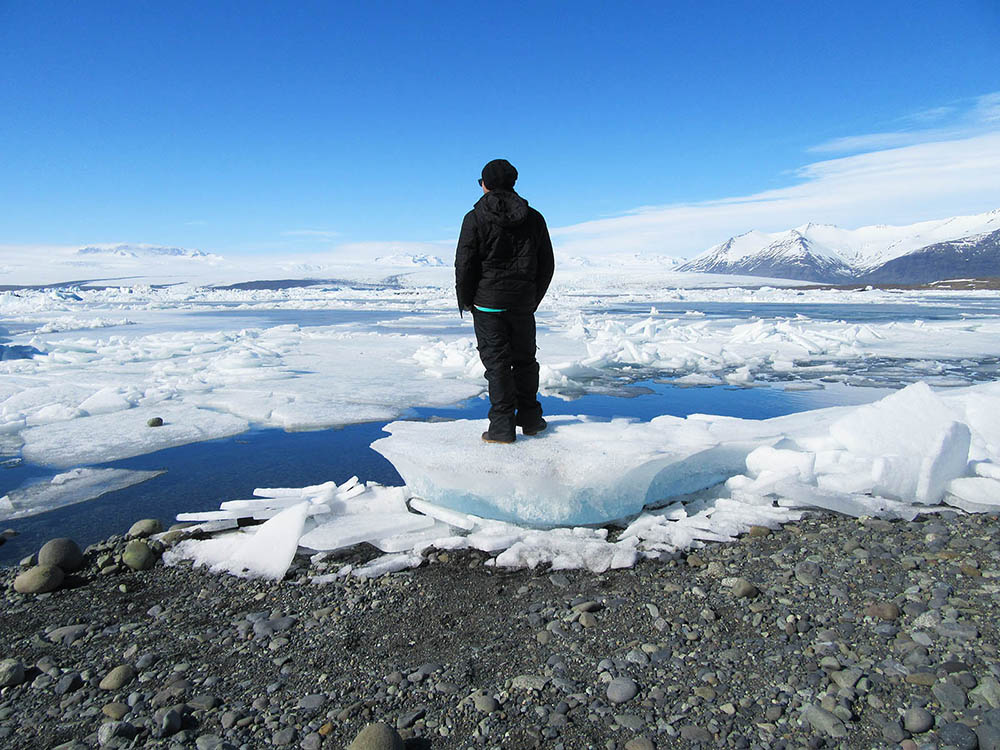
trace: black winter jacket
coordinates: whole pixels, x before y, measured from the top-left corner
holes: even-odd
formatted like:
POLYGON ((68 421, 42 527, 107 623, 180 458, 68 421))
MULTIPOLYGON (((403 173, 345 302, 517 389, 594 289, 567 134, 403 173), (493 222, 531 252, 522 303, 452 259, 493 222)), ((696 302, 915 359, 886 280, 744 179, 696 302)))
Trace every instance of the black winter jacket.
POLYGON ((534 311, 546 293, 554 271, 554 261, 551 241, 543 216, 514 191, 496 189, 486 193, 465 216, 459 238, 455 261, 457 298, 460 310, 470 309, 474 304, 483 307, 534 311))

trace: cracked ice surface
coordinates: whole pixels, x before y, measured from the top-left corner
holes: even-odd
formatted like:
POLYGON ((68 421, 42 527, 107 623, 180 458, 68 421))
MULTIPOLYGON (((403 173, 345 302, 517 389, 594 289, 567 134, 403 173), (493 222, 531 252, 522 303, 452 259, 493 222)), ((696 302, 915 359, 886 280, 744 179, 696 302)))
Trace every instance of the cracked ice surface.
MULTIPOLYGON (((0 292, 0 345, 26 355, 0 359, 0 455, 17 455, 23 444, 28 461, 61 467, 147 453, 181 443, 227 436, 254 426, 299 430, 395 419, 412 407, 449 405, 483 392, 484 383, 469 320, 456 318, 446 270, 404 277, 401 286, 368 285, 271 290, 206 289, 186 286, 0 292), (167 424, 159 431, 144 429, 148 416, 163 416, 167 424), (98 430, 101 445, 85 445, 98 430), (332 312, 348 322, 330 324, 332 312)), ((665 289, 664 283, 724 283, 726 279, 650 276, 648 267, 609 295, 594 290, 594 272, 561 275, 538 317, 542 391, 549 394, 579 394, 616 380, 623 372, 670 378, 679 385, 780 383, 791 388, 822 387, 820 379, 899 385, 922 377, 940 385, 961 385, 999 375, 1000 319, 995 312, 995 293, 909 293, 774 289, 665 289), (748 319, 737 305, 801 305, 910 305, 899 320, 863 323, 792 315, 748 319), (611 307, 648 302, 734 306, 727 316, 708 316, 697 309, 662 315, 650 304, 640 313, 611 307), (962 304, 970 311, 957 319, 913 319, 924 309, 962 304)))
POLYGON ((262 526, 231 532, 216 539, 182 542, 166 557, 170 563, 185 558, 243 575, 282 576, 296 547, 325 552, 365 541, 387 553, 368 564, 328 574, 372 576, 421 564, 425 549, 478 549, 494 555, 488 564, 505 567, 585 568, 596 572, 633 565, 639 558, 671 554, 710 542, 729 542, 755 525, 774 527, 816 509, 858 516, 910 519, 943 503, 971 512, 1000 509, 1000 383, 984 384, 941 394, 918 382, 875 403, 857 407, 836 407, 760 421, 700 415, 684 418, 660 417, 645 423, 623 420, 600 422, 577 417, 554 418, 547 433, 506 446, 475 444, 484 422, 394 423, 375 447, 394 462, 408 485, 391 489, 357 480, 298 489, 257 490, 262 499, 224 503, 224 510, 184 516, 189 521, 270 517, 262 526), (615 542, 608 539, 608 529, 582 525, 613 521, 625 527, 615 542))

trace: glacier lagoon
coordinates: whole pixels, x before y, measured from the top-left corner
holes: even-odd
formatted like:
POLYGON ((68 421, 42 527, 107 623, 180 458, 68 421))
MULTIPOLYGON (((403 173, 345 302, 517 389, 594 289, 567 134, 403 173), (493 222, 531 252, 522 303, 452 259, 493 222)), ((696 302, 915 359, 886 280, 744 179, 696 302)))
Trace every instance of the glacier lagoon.
MULTIPOLYGON (((3 362, 5 378, 0 396, 0 447, 6 524, 26 531, 0 551, 9 562, 30 545, 29 525, 41 536, 75 532, 75 517, 101 537, 139 517, 196 511, 244 498, 260 487, 304 488, 357 475, 363 483, 400 484, 396 470, 367 447, 382 436, 381 426, 397 418, 477 419, 485 412, 482 375, 468 318, 457 317, 446 286, 216 290, 189 287, 23 291, 0 295, 0 321, 6 345, 36 354, 3 362), (105 481, 105 497, 30 517, 30 502, 52 506, 99 491, 105 481), (146 428, 150 416, 163 416, 165 428, 146 428)), ((647 421, 660 415, 697 413, 750 420, 844 404, 866 402, 919 380, 946 390, 997 379, 1000 350, 1000 299, 996 293, 758 288, 672 288, 634 283, 613 293, 579 284, 557 287, 538 320, 542 385, 547 413, 647 421)), ((749 521, 744 507, 728 521, 717 498, 711 520, 694 510, 687 527, 671 526, 674 541, 723 538, 749 521)), ((524 550, 524 533, 495 526, 479 542, 499 550, 502 539, 524 550)), ((751 472, 738 492, 759 491, 767 485, 751 472)), ((843 507, 888 513, 900 510, 853 501, 843 507)), ((811 506, 838 505, 813 486, 811 506)), ((969 495, 981 494, 983 483, 970 477, 969 495)), ((789 514, 756 512, 767 523, 789 514)), ((527 565, 533 553, 506 556, 527 565)))
MULTIPOLYGON (((168 524, 177 514, 212 506, 229 499, 251 496, 255 488, 312 485, 332 480, 341 482, 353 475, 388 486, 403 485, 402 478, 390 462, 369 447, 371 443, 385 437, 384 423, 363 423, 330 430, 292 432, 276 429, 254 429, 228 438, 192 443, 87 468, 162 473, 125 488, 109 491, 98 498, 0 522, 0 526, 16 529, 19 534, 0 547, 0 564, 13 564, 33 552, 57 530, 85 545, 106 537, 110 528, 122 531, 141 517, 157 517, 168 524)), ((729 386, 683 387, 649 381, 619 383, 616 394, 592 393, 569 400, 543 395, 540 399, 547 415, 585 414, 598 419, 629 418, 646 421, 663 413, 679 417, 701 412, 760 420, 830 406, 867 403, 890 393, 892 389, 851 387, 834 382, 821 389, 800 391, 775 388, 744 388, 729 386)), ((484 419, 489 407, 487 400, 477 397, 450 408, 414 408, 406 417, 417 420, 484 419)), ((0 497, 52 476, 44 467, 22 462, 0 469, 0 497)))

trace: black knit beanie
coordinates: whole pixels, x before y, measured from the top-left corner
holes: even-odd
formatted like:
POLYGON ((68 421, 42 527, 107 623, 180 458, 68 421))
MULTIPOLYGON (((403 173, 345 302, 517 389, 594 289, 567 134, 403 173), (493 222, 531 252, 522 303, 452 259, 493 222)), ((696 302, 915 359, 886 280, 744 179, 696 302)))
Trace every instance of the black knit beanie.
POLYGON ((482 177, 483 183, 487 189, 492 190, 497 189, 512 190, 518 177, 518 172, 506 159, 495 159, 486 164, 482 171, 482 177))

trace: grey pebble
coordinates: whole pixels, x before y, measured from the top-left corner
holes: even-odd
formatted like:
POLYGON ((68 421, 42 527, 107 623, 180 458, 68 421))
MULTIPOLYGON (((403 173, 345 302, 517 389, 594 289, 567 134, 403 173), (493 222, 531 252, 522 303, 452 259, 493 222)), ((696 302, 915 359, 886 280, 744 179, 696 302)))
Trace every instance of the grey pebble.
POLYGON ((54 690, 56 694, 61 696, 74 691, 82 687, 84 683, 79 672, 71 671, 60 677, 56 683, 54 690))
POLYGON ((127 538, 145 538, 163 532, 163 526, 159 519, 142 519, 134 523, 129 529, 126 535, 127 538))
POLYGON ((491 713, 499 709, 499 703, 493 696, 477 693, 472 697, 473 704, 478 711, 485 713, 491 713))
POLYGON ((623 677, 619 677, 608 683, 606 690, 606 696, 611 703, 618 704, 627 702, 636 696, 638 692, 638 686, 632 678, 623 677))
POLYGON ((813 729, 826 735, 837 739, 842 738, 847 736, 847 730, 841 718, 821 707, 813 704, 808 704, 803 711, 803 717, 813 729))
POLYGON ((299 699, 298 708, 313 710, 317 709, 323 706, 326 701, 326 696, 322 694, 309 694, 299 699))
POLYGON ((910 707, 905 713, 903 719, 903 725, 907 731, 917 734, 925 732, 933 726, 934 720, 932 715, 929 711, 922 707, 910 707))
POLYGON ((759 595, 759 589, 753 584, 748 581, 744 578, 738 578, 733 584, 731 591, 732 595, 736 598, 751 598, 759 595))
POLYGON ((418 708, 404 713, 399 716, 396 723, 397 729, 406 729, 413 726, 414 723, 422 718, 426 715, 426 709, 422 708, 418 708))
POLYGON ((645 727, 645 723, 643 719, 632 714, 617 714, 614 718, 619 725, 633 731, 639 731, 645 727))
POLYGON ((797 563, 794 569, 794 575, 797 581, 804 585, 811 586, 815 584, 822 572, 820 565, 816 563, 808 561, 802 561, 797 563))
POLYGON ((942 707, 949 710, 959 710, 963 708, 967 705, 967 697, 965 692, 961 687, 949 682, 938 682, 932 686, 931 691, 942 707))

